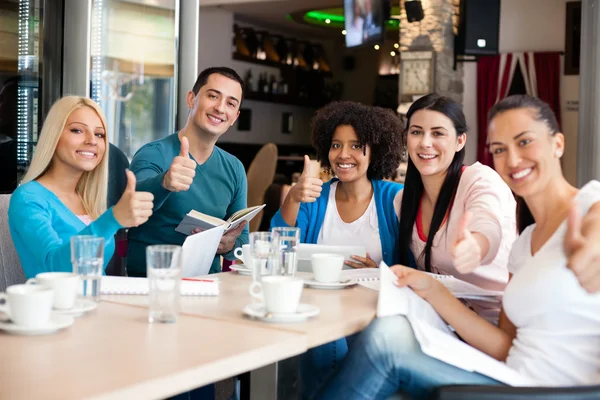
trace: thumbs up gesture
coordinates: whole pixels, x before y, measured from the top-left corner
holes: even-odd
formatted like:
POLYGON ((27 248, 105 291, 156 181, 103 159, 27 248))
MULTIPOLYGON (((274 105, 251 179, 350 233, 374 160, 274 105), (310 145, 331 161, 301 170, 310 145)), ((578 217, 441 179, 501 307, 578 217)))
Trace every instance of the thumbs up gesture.
POLYGON ((304 202, 315 202, 317 198, 319 198, 321 194, 323 182, 321 179, 315 177, 311 177, 311 162, 309 157, 305 154, 304 159, 304 167, 301 175, 296 184, 290 190, 288 195, 292 197, 290 198, 297 203, 304 202))
POLYGON ((567 221, 567 228, 564 239, 564 249, 567 260, 567 267, 573 271, 579 281, 580 285, 589 293, 597 293, 600 289, 600 250, 597 239, 592 241, 588 232, 599 229, 593 226, 598 224, 598 217, 591 209, 586 216, 582 218, 575 204, 572 204, 567 221))
POLYGON ((114 206, 113 211, 114 217, 121 226, 129 228, 138 226, 147 221, 152 214, 153 204, 153 194, 148 192, 136 192, 136 178, 132 171, 128 170, 126 172, 128 181, 126 189, 118 203, 114 206))
POLYGON ((465 212, 461 219, 460 219, 456 237, 452 249, 452 255, 453 263, 457 271, 462 274, 466 274, 471 272, 479 266, 482 258, 482 252, 479 244, 473 235, 473 234, 467 229, 473 215, 469 212, 465 212))
POLYGON ((184 135, 181 139, 181 148, 180 155, 174 158, 170 167, 163 179, 163 188, 172 192, 187 191, 192 183, 196 172, 196 162, 189 157, 189 141, 184 135))

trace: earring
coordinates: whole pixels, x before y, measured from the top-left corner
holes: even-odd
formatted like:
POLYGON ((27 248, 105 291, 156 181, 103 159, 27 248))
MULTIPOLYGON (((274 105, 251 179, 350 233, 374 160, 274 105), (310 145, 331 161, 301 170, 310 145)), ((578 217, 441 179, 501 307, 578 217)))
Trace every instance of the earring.
POLYGON ((560 150, 556 150, 555 154, 557 158, 560 158, 562 156, 562 152, 560 150))

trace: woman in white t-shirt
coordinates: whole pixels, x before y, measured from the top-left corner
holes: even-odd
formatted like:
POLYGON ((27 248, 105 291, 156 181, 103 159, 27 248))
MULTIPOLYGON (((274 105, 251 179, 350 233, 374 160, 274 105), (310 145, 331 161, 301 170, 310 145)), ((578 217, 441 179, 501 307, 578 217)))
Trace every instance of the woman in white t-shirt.
MULTIPOLYGON (((593 245, 600 239, 600 182, 592 181, 579 190, 568 183, 562 173, 560 162, 564 149, 564 137, 550 107, 539 99, 523 95, 507 97, 493 107, 490 113, 488 145, 497 171, 518 197, 518 221, 521 234, 514 243, 509 260, 510 281, 506 288, 503 303, 504 313, 498 328, 470 311, 436 280, 419 271, 399 265, 392 268, 398 277, 397 286, 410 288, 429 303, 465 342, 507 365, 531 384, 546 386, 600 385, 600 293, 600 250, 593 245)), ((317 398, 327 399, 370 399, 385 398, 402 389, 417 398, 427 398, 436 387, 449 384, 502 384, 489 377, 461 369, 423 354, 406 317, 378 318, 358 337, 341 367, 317 398)))

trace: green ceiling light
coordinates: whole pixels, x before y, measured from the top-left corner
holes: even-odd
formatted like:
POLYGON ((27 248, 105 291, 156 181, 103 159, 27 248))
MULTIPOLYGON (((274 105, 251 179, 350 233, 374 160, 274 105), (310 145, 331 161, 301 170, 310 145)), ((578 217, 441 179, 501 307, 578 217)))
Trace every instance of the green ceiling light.
MULTIPOLYGON (((302 17, 303 22, 314 25, 333 28, 344 28, 344 11, 343 7, 334 7, 336 8, 331 8, 316 10, 311 10, 303 14, 302 17)), ((400 19, 387 19, 385 23, 386 30, 398 30, 400 25, 400 19)), ((301 16, 294 12, 292 16, 289 14, 285 17, 289 20, 295 20, 299 22, 297 18, 301 16)), ((399 15, 400 10, 398 6, 394 6, 391 11, 391 15, 399 15)))

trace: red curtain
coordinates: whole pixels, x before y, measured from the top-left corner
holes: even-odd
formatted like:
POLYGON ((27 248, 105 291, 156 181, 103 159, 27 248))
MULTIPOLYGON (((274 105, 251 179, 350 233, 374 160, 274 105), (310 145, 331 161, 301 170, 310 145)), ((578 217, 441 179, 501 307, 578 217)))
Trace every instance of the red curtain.
POLYGON ((492 166, 492 160, 487 147, 487 116, 490 109, 496 102, 498 91, 498 81, 500 65, 500 55, 493 56, 483 56, 478 59, 477 66, 477 106, 478 128, 477 157, 478 161, 485 165, 492 166))
POLYGON ((560 53, 556 52, 544 52, 542 53, 534 53, 534 59, 537 87, 537 93, 539 98, 550 105, 556 116, 559 126, 561 123, 560 86, 560 53))

